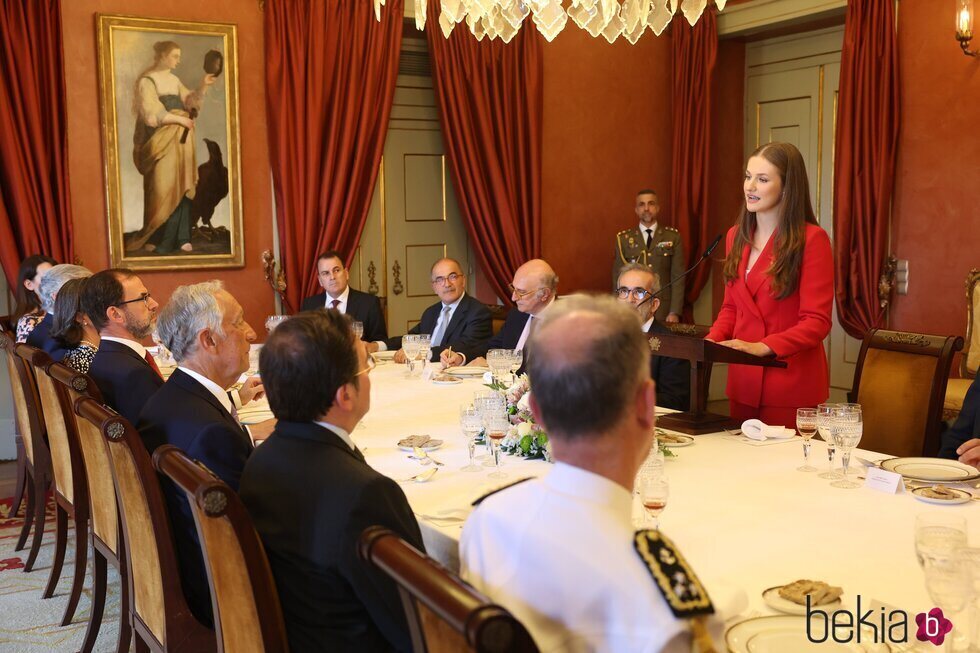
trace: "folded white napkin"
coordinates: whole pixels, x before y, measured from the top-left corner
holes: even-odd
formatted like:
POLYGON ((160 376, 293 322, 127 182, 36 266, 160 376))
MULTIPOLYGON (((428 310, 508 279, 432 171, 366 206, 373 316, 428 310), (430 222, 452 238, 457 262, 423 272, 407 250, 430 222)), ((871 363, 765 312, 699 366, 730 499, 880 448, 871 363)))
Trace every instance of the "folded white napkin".
POLYGON ((743 422, 741 426, 742 433, 748 438, 755 440, 763 441, 769 439, 782 439, 790 437, 794 434, 793 430, 780 425, 768 425, 757 419, 750 419, 743 422))

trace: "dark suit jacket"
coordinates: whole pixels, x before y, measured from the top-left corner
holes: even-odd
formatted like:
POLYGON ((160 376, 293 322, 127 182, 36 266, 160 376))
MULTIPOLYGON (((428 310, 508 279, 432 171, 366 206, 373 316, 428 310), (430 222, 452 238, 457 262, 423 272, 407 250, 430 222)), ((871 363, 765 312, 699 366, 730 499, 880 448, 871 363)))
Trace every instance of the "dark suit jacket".
POLYGON ((135 425, 144 406, 149 399, 164 383, 161 377, 152 369, 148 363, 129 347, 123 344, 107 340, 102 340, 88 372, 99 388, 106 404, 135 425))
POLYGON ((485 356, 486 351, 499 348, 506 349, 515 349, 521 336, 530 316, 530 315, 514 308, 509 311, 500 331, 489 340, 483 354, 485 356))
POLYGON ((358 538, 369 525, 380 525, 389 528, 418 549, 424 550, 419 527, 399 485, 368 466, 360 452, 351 449, 338 435, 316 424, 279 421, 271 437, 249 458, 242 477, 240 494, 265 545, 280 597, 291 650, 295 653, 317 651, 369 653, 388 650, 411 651, 411 643, 407 623, 395 583, 359 560, 356 552, 358 538))
MULTIPOLYGON (((202 384, 178 368, 150 399, 141 412, 137 427, 150 454, 160 445, 172 443, 193 459, 200 461, 233 489, 237 491, 242 471, 252 448, 250 438, 236 420, 202 384)), ((192 612, 204 623, 211 622, 211 602, 205 566, 192 513, 183 492, 168 480, 162 485, 167 502, 180 566, 182 586, 192 612)))
POLYGON ((953 426, 943 433, 938 457, 954 459, 958 458, 955 450, 961 445, 972 438, 980 438, 980 379, 979 375, 971 385, 966 394, 961 411, 953 426))
MULTIPOLYGON (((656 384, 656 402, 658 406, 685 411, 690 410, 690 363, 686 360, 652 354, 651 359, 651 376, 656 384)), ((670 329, 654 320, 647 333, 651 335, 658 334, 671 334, 670 329)))
MULTIPOLYGON (((451 345, 453 350, 462 353, 468 361, 485 354, 487 350, 486 345, 492 334, 492 316, 486 305, 465 293, 454 311, 441 345, 432 348, 431 360, 438 361, 442 350, 451 345)), ((409 330, 409 334, 433 334, 443 305, 438 301, 423 312, 420 322, 409 330)), ((387 348, 396 350, 401 347, 401 337, 388 339, 387 348)))
POLYGON ((54 361, 60 362, 68 351, 49 334, 53 323, 53 317, 52 313, 46 313, 44 317, 27 336, 26 343, 49 354, 54 361))
MULTIPOLYGON (((387 330, 381 307, 380 301, 376 296, 350 288, 346 313, 356 320, 362 322, 364 327, 363 340, 370 342, 379 341, 388 341, 387 330)), ((302 304, 301 311, 313 310, 326 307, 326 292, 305 299, 302 304)))

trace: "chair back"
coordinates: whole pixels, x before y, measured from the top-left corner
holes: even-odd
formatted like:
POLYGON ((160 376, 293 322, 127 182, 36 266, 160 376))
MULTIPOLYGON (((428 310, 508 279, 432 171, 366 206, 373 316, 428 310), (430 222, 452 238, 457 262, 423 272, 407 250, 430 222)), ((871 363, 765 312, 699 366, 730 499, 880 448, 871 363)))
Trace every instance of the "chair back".
POLYGON ((20 356, 16 353, 17 348, 27 345, 18 345, 11 332, 3 331, 0 334, 0 346, 4 351, 12 388, 12 393, 18 430, 21 435, 27 462, 33 469, 46 469, 50 462, 48 449, 45 440, 45 428, 32 367, 20 356))
POLYGON ((285 653, 288 649, 285 627, 277 590, 263 545, 239 496, 202 464, 189 458, 178 448, 170 444, 157 447, 152 459, 157 470, 172 480, 179 489, 185 493, 193 514, 208 574, 219 651, 234 653, 285 653))
POLYGON ((964 378, 976 378, 980 365, 980 269, 974 268, 969 274, 966 281, 967 309, 967 323, 965 345, 960 363, 960 375, 964 378))
POLYGON ((864 338, 856 366, 854 382, 849 398, 862 405, 864 429, 860 447, 897 456, 934 456, 939 449, 943 402, 953 355, 963 347, 963 338, 956 336, 941 336, 873 329, 864 338))
POLYGON ((511 309, 509 307, 496 304, 486 304, 487 308, 490 310, 492 319, 492 334, 497 335, 502 328, 511 309))
POLYGON ((160 485, 147 451, 137 431, 127 420, 89 397, 80 397, 75 404, 75 412, 100 430, 107 447, 120 513, 128 572, 133 628, 145 640, 148 635, 157 641, 154 650, 170 650, 202 628, 190 613, 183 596, 167 509, 160 485))
POLYGON ((365 530, 359 539, 358 552, 361 559, 379 569, 393 580, 399 588, 413 641, 413 651, 427 653, 470 651, 481 653, 531 653, 539 650, 524 626, 505 609, 495 604, 436 562, 423 554, 389 530, 378 525, 365 530))
POLYGON ((90 505, 90 521, 93 533, 118 557, 120 553, 119 549, 117 504, 108 450, 99 428, 87 420, 80 419, 73 409, 75 402, 81 397, 90 397, 98 402, 102 402, 101 394, 93 380, 86 374, 77 372, 61 363, 54 363, 47 368, 47 374, 54 380, 63 413, 74 430, 84 466, 90 505))

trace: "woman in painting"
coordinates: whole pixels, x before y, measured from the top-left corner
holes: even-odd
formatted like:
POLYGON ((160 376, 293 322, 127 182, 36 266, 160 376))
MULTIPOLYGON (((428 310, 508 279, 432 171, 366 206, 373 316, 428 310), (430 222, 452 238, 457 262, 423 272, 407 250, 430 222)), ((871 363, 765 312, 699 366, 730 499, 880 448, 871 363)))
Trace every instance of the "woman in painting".
POLYGON ((190 91, 172 71, 180 64, 181 52, 179 45, 171 40, 154 43, 154 64, 136 78, 133 107, 136 119, 133 154, 135 166, 143 176, 144 216, 142 228, 130 237, 126 247, 128 251, 144 250, 166 255, 179 250, 191 252, 191 206, 195 191, 197 172, 194 139, 194 118, 200 109, 204 95, 217 77, 206 73, 198 90, 190 91))

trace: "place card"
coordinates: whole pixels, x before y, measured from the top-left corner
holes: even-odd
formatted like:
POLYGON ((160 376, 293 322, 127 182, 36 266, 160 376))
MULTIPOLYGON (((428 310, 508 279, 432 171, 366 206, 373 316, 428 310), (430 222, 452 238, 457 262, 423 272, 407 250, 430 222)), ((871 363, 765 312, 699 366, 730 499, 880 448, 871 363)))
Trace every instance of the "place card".
POLYGON ((864 486, 872 489, 890 494, 900 494, 904 493, 905 488, 902 476, 900 474, 873 467, 868 467, 864 486))
POLYGON ((426 363, 422 371, 422 381, 431 381, 433 376, 439 371, 439 365, 432 363, 426 363))

